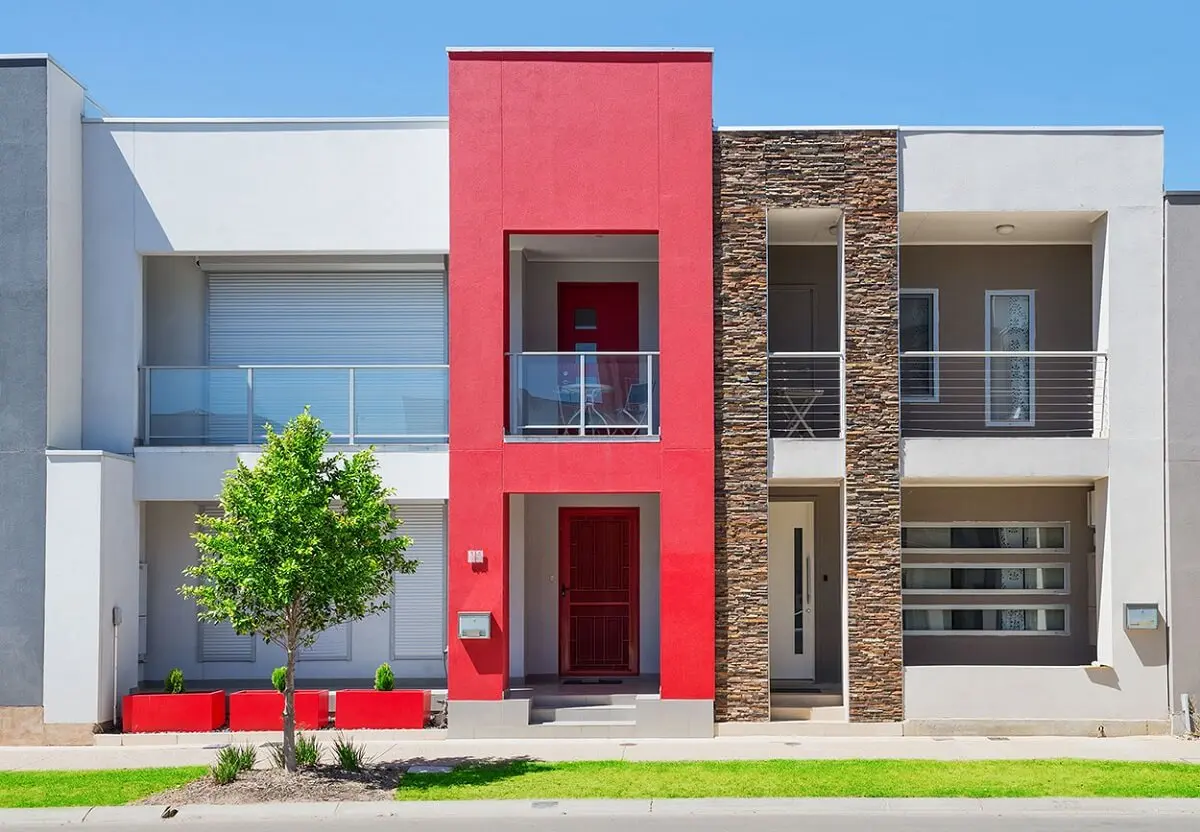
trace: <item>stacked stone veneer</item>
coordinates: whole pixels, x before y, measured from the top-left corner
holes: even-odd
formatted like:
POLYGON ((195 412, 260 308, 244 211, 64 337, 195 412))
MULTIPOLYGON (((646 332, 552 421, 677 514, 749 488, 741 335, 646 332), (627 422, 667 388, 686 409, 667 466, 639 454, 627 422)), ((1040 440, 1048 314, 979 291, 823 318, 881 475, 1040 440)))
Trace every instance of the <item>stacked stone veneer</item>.
POLYGON ((844 677, 851 721, 890 721, 903 719, 900 572, 899 388, 898 367, 898 212, 897 136, 894 131, 836 131, 720 132, 714 134, 714 236, 716 459, 716 712, 718 721, 769 720, 767 519, 768 489, 767 269, 766 211, 775 208, 838 208, 844 213, 844 251, 846 464, 845 489, 849 664, 844 677))

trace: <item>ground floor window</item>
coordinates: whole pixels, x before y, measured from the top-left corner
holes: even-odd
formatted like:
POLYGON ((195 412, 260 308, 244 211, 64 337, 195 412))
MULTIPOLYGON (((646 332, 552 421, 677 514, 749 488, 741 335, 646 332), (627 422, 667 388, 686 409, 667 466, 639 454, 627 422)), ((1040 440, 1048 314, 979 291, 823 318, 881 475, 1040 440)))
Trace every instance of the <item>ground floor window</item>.
POLYGON ((1054 564, 1030 566, 1015 566, 1008 564, 967 565, 959 564, 922 564, 902 567, 902 589, 912 594, 929 593, 1004 593, 1027 592, 1065 594, 1068 590, 1069 565, 1065 564, 1054 564))
POLYGON ((929 635, 943 633, 960 635, 1021 633, 1026 634, 1068 634, 1068 613, 1066 605, 1017 608, 973 606, 915 606, 905 606, 903 613, 903 627, 906 634, 929 635))

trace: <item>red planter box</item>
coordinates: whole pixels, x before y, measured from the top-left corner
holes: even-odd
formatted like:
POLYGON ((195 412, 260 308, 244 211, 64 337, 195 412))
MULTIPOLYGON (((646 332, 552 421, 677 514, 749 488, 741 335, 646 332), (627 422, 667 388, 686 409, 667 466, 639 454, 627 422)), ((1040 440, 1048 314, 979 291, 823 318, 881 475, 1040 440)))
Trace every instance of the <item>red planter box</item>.
POLYGON ((225 723, 226 707, 224 691, 197 693, 179 693, 133 694, 123 697, 122 718, 122 728, 124 733, 170 732, 208 732, 220 729, 225 723))
MULTIPOLYGON (((283 727, 284 696, 275 690, 252 690, 231 693, 229 697, 229 727, 231 731, 264 730, 282 731, 283 727)), ((329 720, 329 696, 327 690, 296 690, 294 697, 297 729, 313 730, 326 727, 329 720)))
POLYGON ((426 690, 396 690, 388 691, 366 690, 341 690, 336 693, 335 726, 344 729, 390 729, 423 728, 430 709, 430 692, 426 690))

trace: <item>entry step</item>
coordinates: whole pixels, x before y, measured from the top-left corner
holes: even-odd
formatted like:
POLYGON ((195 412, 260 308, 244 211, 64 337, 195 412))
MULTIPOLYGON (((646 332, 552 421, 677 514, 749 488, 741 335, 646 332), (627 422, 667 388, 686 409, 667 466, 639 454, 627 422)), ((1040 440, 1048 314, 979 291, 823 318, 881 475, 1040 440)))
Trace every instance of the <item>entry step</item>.
POLYGON ((538 702, 530 709, 530 724, 575 724, 631 722, 636 710, 636 704, 598 704, 576 705, 553 705, 545 706, 538 702))

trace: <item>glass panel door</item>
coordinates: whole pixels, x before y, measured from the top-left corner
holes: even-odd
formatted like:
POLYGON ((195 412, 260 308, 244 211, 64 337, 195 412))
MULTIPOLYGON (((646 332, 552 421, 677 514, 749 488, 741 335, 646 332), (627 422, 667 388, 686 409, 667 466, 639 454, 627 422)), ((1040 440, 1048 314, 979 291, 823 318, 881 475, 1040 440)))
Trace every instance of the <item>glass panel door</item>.
MULTIPOLYGON (((986 378, 987 420, 989 425, 1006 426, 1032 425, 1034 421, 1035 402, 1034 389, 1034 360, 1028 356, 1016 356, 1011 358, 993 357, 988 358, 986 378)), ((987 298, 987 351, 992 352, 1012 352, 1025 353, 1034 351, 1034 300, 1032 291, 989 292, 987 298)))

